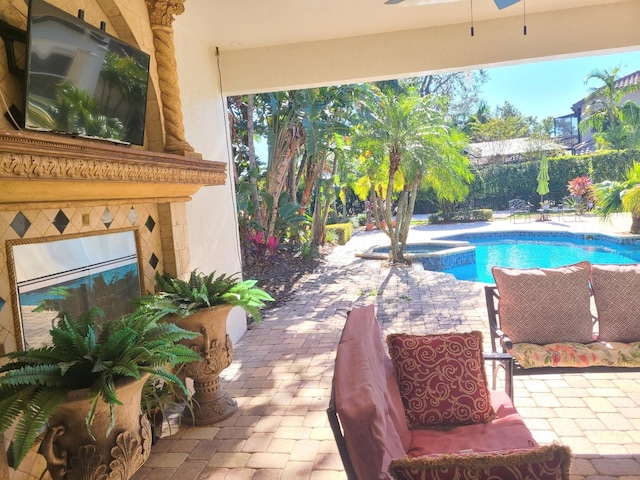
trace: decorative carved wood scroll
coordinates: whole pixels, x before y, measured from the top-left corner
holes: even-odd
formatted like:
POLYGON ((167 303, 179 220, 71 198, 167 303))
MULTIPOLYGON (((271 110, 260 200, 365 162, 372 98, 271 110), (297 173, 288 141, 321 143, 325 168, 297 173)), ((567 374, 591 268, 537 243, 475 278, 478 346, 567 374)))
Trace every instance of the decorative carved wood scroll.
POLYGON ((165 142, 165 152, 190 157, 200 157, 185 139, 182 110, 178 80, 172 24, 175 16, 184 13, 184 0, 145 0, 149 12, 151 27, 153 34, 161 99, 163 111, 166 137, 165 142))

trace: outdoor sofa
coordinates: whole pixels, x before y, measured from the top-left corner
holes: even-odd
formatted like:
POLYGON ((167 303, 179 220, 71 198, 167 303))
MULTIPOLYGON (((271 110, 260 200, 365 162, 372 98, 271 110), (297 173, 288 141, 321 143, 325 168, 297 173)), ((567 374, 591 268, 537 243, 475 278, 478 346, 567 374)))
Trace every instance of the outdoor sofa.
POLYGON ((640 371, 640 264, 624 265, 601 265, 585 262, 554 268, 517 269, 493 267, 492 272, 497 285, 485 286, 486 301, 493 351, 513 355, 513 365, 507 368, 508 374, 523 375, 558 373, 618 372, 640 371))
MULTIPOLYGON (((385 351, 373 306, 354 308, 348 315, 337 350, 331 400, 327 413, 347 476, 351 480, 418 479, 443 480, 448 479, 469 480, 524 478, 532 480, 568 480, 571 453, 568 447, 555 444, 543 446, 538 444, 514 407, 508 394, 502 391, 489 391, 482 356, 482 335, 478 332, 417 336, 400 334, 388 335, 387 340, 390 356, 385 351)), ((498 353, 489 359, 495 361, 502 356, 498 353)))

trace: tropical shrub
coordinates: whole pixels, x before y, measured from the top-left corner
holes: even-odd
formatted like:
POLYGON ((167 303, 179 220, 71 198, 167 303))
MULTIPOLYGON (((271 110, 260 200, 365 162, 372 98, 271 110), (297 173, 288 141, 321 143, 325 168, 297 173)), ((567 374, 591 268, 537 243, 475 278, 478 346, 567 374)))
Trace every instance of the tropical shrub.
POLYGON ((326 232, 327 236, 331 233, 329 232, 335 233, 337 244, 343 245, 348 242, 353 235, 353 224, 349 222, 350 223, 345 223, 329 225, 326 226, 326 232))
POLYGON ((493 217, 493 212, 489 209, 479 209, 477 210, 466 210, 447 212, 439 212, 429 216, 429 224, 463 223, 468 223, 482 221, 491 221, 493 217))
POLYGON ((273 235, 268 236, 259 230, 253 230, 248 232, 246 240, 247 244, 247 254, 258 269, 258 273, 262 272, 266 268, 272 266, 276 258, 281 241, 273 235))

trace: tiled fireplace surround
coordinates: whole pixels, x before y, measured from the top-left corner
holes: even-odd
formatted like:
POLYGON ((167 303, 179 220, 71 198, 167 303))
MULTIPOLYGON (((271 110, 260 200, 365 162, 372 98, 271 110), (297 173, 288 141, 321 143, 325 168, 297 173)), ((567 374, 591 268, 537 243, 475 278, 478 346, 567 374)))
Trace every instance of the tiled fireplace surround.
POLYGON ((12 285, 14 278, 10 269, 10 249, 12 244, 37 240, 57 240, 95 233, 106 233, 124 229, 137 230, 139 263, 144 290, 153 291, 155 273, 165 271, 175 275, 183 275, 189 267, 189 256, 185 202, 202 186, 224 184, 225 164, 127 148, 100 143, 31 133, 0 131, 0 236, 3 246, 0 250, 0 353, 14 350, 21 346, 12 298, 12 285))

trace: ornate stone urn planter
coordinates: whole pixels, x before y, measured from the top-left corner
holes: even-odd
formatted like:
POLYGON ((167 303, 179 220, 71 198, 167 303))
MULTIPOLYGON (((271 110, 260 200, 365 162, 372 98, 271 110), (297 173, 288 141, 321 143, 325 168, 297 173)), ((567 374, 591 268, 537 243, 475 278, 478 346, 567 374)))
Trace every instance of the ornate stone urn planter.
POLYGON ((66 400, 51 417, 39 451, 46 459, 48 472, 53 480, 128 480, 144 463, 151 453, 151 428, 147 417, 143 414, 140 406, 142 388, 149 375, 144 375, 140 380, 130 379, 119 382, 116 387, 117 398, 124 404, 115 406, 115 423, 109 434, 110 414, 109 405, 104 402, 98 402, 95 417, 91 429, 94 438, 89 434, 85 423, 91 404, 88 388, 69 391, 66 400))
POLYGON ((62 313, 51 331, 51 345, 6 354, 9 361, 0 366, 0 434, 5 432, 10 425, 17 424, 12 436, 11 465, 16 470, 28 452, 36 448, 45 457, 52 480, 127 480, 139 469, 150 454, 151 442, 151 428, 146 413, 141 404, 143 387, 149 377, 188 392, 183 383, 170 369, 180 364, 199 361, 199 355, 178 342, 200 336, 165 320, 166 312, 137 310, 120 318, 104 321, 100 310, 93 309, 74 318, 62 313), (43 431, 44 435, 38 448, 38 438, 43 431))
POLYGON ((233 306, 229 303, 199 310, 192 314, 177 321, 180 327, 202 334, 198 338, 191 340, 183 340, 182 343, 190 348, 201 356, 203 362, 194 362, 184 365, 183 374, 193 380, 193 414, 187 407, 183 415, 183 419, 187 424, 200 425, 206 425, 216 423, 230 417, 237 409, 237 403, 223 387, 219 377, 222 371, 230 365, 233 359, 233 346, 228 334, 226 326, 227 317, 233 306))
POLYGON ((193 413, 187 408, 182 418, 187 424, 204 425, 216 423, 227 418, 237 410, 237 403, 221 386, 219 376, 222 371, 229 366, 233 358, 233 347, 226 328, 226 320, 231 309, 235 306, 242 308, 258 323, 261 321, 260 308, 273 299, 267 292, 256 286, 257 280, 240 280, 233 275, 211 273, 206 275, 195 270, 190 273, 188 281, 156 273, 158 293, 142 299, 142 305, 151 311, 155 310, 170 311, 175 314, 174 322, 182 328, 200 334, 198 338, 185 340, 180 342, 201 356, 202 362, 187 363, 181 374, 186 377, 192 378, 194 382, 193 413))

